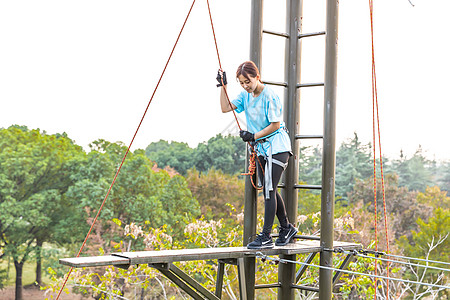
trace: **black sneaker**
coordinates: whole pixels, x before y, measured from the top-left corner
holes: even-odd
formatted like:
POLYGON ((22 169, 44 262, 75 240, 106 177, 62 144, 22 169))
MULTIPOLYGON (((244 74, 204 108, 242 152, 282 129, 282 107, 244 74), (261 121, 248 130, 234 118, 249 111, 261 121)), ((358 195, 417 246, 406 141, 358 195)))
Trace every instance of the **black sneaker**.
POLYGON ((276 240, 275 245, 278 246, 284 246, 291 242, 291 241, 295 235, 298 231, 292 224, 289 224, 289 227, 285 228, 284 227, 280 227, 279 233, 279 237, 276 240))
POLYGON ((262 233, 258 234, 255 240, 247 245, 247 248, 250 249, 266 249, 273 248, 274 246, 272 238, 273 237, 269 234, 262 233))

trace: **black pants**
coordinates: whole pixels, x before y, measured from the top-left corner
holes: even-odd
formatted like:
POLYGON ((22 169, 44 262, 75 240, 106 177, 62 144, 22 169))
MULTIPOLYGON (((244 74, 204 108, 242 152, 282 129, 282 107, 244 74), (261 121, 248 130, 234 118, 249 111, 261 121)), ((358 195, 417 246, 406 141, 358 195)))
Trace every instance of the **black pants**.
MULTIPOLYGON (((269 234, 271 233, 274 221, 275 215, 278 217, 279 222, 282 227, 288 227, 289 221, 288 221, 284 202, 281 196, 277 191, 277 187, 284 169, 280 166, 278 164, 272 163, 272 183, 273 191, 270 191, 269 195, 270 195, 269 199, 265 199, 265 209, 263 231, 264 233, 269 234)), ((287 163, 290 156, 290 152, 285 152, 281 153, 273 154, 272 158, 280 161, 284 163, 287 163)), ((266 194, 265 189, 264 178, 264 174, 259 163, 257 161, 258 172, 258 176, 260 181, 263 185, 264 189, 264 198, 266 194)), ((265 168, 266 160, 264 156, 259 156, 259 161, 264 169, 265 168)))

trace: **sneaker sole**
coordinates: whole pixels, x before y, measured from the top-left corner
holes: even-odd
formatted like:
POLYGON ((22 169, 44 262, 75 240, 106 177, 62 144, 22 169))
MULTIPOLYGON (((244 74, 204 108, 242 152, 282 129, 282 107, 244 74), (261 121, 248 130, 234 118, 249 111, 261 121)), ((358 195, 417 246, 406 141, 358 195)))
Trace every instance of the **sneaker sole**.
POLYGON ((247 246, 247 249, 271 249, 275 246, 272 244, 271 245, 261 246, 257 247, 259 246, 247 246))

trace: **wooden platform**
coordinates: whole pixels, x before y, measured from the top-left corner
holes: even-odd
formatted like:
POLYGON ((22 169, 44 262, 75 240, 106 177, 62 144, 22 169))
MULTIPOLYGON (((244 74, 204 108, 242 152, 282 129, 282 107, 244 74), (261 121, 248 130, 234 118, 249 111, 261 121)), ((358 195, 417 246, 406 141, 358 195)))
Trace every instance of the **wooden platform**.
MULTIPOLYGON (((173 250, 145 251, 114 253, 110 255, 89 257, 65 258, 59 260, 60 264, 70 266, 75 268, 104 266, 110 265, 124 267, 132 265, 141 264, 171 263, 178 261, 212 260, 219 259, 232 259, 256 256, 257 251, 267 255, 288 255, 321 252, 320 241, 307 241, 299 241, 280 247, 275 247, 272 249, 252 250, 245 247, 202 248, 173 250)), ((348 250, 360 249, 362 245, 358 244, 345 242, 334 242, 334 247, 339 247, 348 250)))

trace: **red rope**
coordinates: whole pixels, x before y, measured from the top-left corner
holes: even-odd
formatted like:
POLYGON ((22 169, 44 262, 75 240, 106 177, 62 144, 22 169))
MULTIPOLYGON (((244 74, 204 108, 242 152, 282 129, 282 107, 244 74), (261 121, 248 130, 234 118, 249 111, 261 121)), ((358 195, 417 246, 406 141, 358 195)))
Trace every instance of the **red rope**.
MULTIPOLYGON (((156 92, 172 56, 182 33, 185 26, 189 17, 196 0, 194 0, 191 6, 184 22, 173 47, 168 59, 158 81, 141 119, 138 126, 128 147, 110 186, 95 217, 91 226, 79 251, 77 256, 78 258, 84 248, 89 237, 105 203, 114 185, 127 156, 141 126, 156 92)), ((58 300, 67 282, 70 275, 73 270, 73 267, 71 267, 56 298, 58 300)))
MULTIPOLYGON (((252 150, 252 154, 249 158, 249 172, 241 175, 251 175, 251 180, 252 184, 255 189, 258 189, 256 185, 254 184, 253 179, 253 175, 255 174, 256 168, 255 157, 261 167, 262 172, 264 173, 264 168, 262 168, 262 165, 259 159, 256 155, 256 152, 254 146, 250 143, 248 143, 252 150), (253 163, 252 161, 253 158, 253 163)), ((210 10, 209 0, 206 0, 209 14, 212 31, 213 36, 217 55, 220 70, 223 71, 220 58, 218 46, 212 18, 211 9, 210 10)), ((239 122, 235 112, 232 108, 232 104, 231 103, 226 89, 224 86, 223 81, 223 77, 222 79, 223 90, 225 93, 225 95, 228 103, 230 107, 231 108, 239 130, 242 130, 239 122)))
MULTIPOLYGON (((377 128, 380 163, 382 190, 382 194, 384 214, 385 232, 387 253, 389 253, 389 244, 388 227, 386 206, 385 189, 383 166, 383 161, 381 147, 381 136, 379 114, 377 91, 376 72, 375 64, 374 45, 373 15, 373 0, 369 0, 370 13, 371 31, 372 64, 372 93, 373 115, 373 147, 374 187, 374 198, 375 220, 375 250, 378 251, 378 236, 377 221, 378 217, 377 208, 377 194, 376 149, 376 128, 377 128)), ((389 299, 389 280, 387 280, 387 286, 386 291, 387 299, 389 299)), ((375 280, 375 292, 374 297, 376 300, 377 292, 377 280, 375 280)), ((390 262, 387 262, 387 277, 389 277, 390 262)), ((377 262, 375 259, 375 276, 377 273, 377 262)))
MULTIPOLYGON (((209 3, 209 0, 207 0, 207 4, 210 20, 212 31, 213 36, 216 50, 219 66, 220 70, 222 70, 223 71, 220 58, 217 42, 212 17, 211 11, 209 3)), ((226 98, 230 107, 231 109, 232 107, 232 105, 229 98, 227 91, 223 83, 223 77, 222 79, 223 91, 225 92, 226 98)), ((233 114, 237 124, 239 130, 242 130, 235 112, 232 108, 232 110, 233 114)))
MULTIPOLYGON (((258 188, 256 184, 255 184, 253 180, 253 176, 256 172, 256 159, 260 164, 261 167, 261 164, 259 160, 260 159, 257 159, 256 153, 253 149, 252 153, 249 158, 249 163, 248 172, 246 173, 242 173, 240 174, 245 176, 249 175, 250 176, 252 185, 256 190, 261 190, 262 188, 263 187, 258 188)), ((263 172, 262 166, 261 169, 263 172)))

